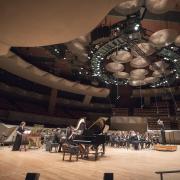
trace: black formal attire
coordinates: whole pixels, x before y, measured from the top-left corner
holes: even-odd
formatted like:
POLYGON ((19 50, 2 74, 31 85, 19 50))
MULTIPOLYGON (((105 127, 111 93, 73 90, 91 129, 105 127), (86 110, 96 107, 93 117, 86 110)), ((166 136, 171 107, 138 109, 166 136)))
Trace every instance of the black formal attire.
POLYGON ((136 135, 134 135, 130 137, 130 140, 135 150, 138 150, 139 143, 138 138, 138 136, 136 135))
POLYGON ((22 129, 21 125, 19 128, 18 126, 17 133, 14 144, 12 150, 14 151, 18 151, 19 150, 22 143, 22 135, 25 130, 24 129, 23 127, 22 129))
POLYGON ((166 144, 165 130, 164 124, 163 121, 158 120, 158 124, 160 125, 161 129, 161 142, 162 144, 166 144))
POLYGON ((164 124, 161 124, 161 132, 162 144, 166 144, 165 130, 164 124))

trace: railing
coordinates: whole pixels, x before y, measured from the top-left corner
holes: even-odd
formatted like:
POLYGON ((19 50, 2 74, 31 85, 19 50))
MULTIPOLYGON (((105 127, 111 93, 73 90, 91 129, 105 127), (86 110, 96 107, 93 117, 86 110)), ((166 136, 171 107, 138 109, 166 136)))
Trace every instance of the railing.
POLYGON ((158 171, 154 173, 161 175, 160 176, 160 180, 163 180, 163 174, 176 173, 180 173, 180 170, 172 170, 170 171, 158 171))

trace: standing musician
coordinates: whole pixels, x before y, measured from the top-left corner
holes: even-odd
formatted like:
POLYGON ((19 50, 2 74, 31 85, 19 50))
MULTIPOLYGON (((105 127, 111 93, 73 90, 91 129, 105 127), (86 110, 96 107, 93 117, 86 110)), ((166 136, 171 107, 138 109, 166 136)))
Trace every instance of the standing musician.
POLYGON ((162 144, 166 144, 165 130, 164 124, 163 121, 162 122, 159 118, 157 122, 158 124, 158 126, 159 124, 161 128, 161 132, 162 144))
POLYGON ((25 125, 27 124, 23 121, 24 122, 21 122, 19 127, 17 128, 16 133, 17 133, 14 144, 12 150, 12 151, 16 151, 20 150, 20 147, 22 143, 23 136, 25 129, 25 125))
POLYGON ((137 149, 138 151, 139 145, 138 137, 135 131, 131 131, 130 134, 130 142, 136 151, 137 149))

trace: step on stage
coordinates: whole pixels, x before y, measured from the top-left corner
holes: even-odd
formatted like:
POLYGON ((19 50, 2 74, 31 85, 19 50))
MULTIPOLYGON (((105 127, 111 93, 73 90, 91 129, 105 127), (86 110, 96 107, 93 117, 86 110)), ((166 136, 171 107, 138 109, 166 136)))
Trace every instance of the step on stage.
POLYGON ((161 151, 168 151, 172 152, 177 150, 177 146, 175 145, 168 145, 156 144, 158 145, 154 145, 154 150, 161 151))

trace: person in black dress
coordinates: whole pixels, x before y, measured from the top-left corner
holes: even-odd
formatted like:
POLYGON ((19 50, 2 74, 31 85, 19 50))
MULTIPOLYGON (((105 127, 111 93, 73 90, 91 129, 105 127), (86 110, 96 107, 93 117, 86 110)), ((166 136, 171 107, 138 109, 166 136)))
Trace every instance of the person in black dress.
POLYGON ((14 144, 12 150, 13 151, 19 151, 20 149, 20 148, 22 141, 22 136, 25 130, 24 128, 26 124, 25 122, 21 122, 19 127, 18 127, 16 131, 17 133, 14 144))

